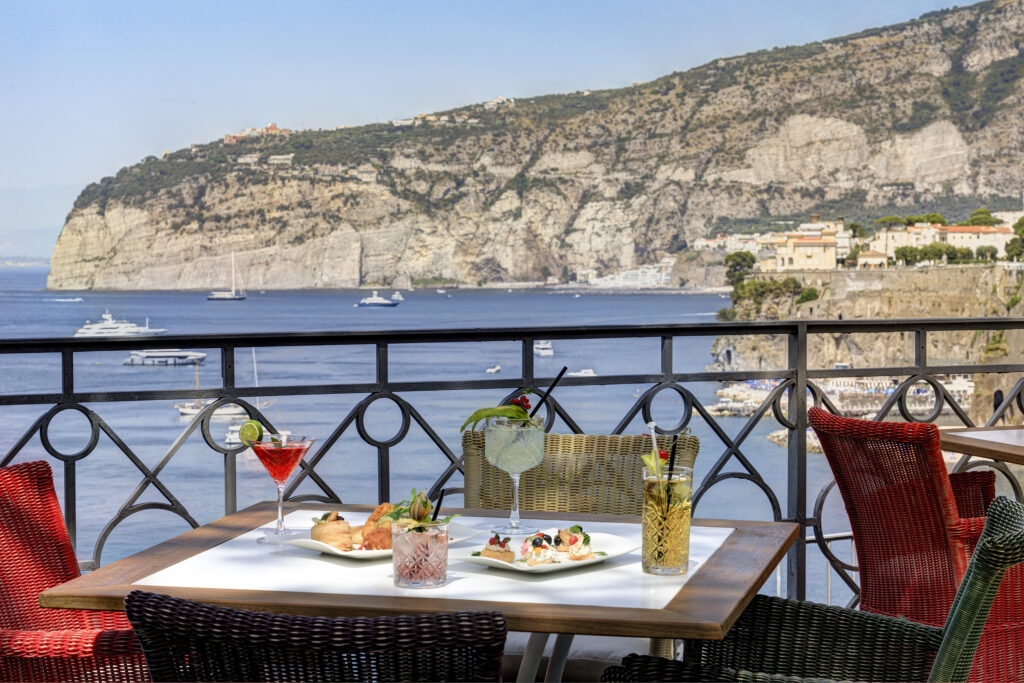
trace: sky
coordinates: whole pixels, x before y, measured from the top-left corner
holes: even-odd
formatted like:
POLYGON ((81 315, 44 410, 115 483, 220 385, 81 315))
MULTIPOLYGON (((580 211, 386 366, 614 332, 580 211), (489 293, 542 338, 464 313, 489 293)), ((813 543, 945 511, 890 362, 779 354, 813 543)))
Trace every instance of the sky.
POLYGON ((0 0, 0 259, 11 256, 48 256, 76 196, 84 186, 144 158, 271 122, 292 129, 323 129, 391 120, 492 99, 621 87, 690 68, 717 58, 820 40, 908 20, 952 4, 935 0, 563 0, 313 1, 155 0, 107 1, 0 0))

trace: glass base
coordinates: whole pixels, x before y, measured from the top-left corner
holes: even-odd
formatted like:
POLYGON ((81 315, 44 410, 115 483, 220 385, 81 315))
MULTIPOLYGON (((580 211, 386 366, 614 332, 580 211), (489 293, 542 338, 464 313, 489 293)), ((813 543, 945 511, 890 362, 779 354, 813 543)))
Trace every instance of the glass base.
POLYGON ((298 530, 294 529, 284 528, 279 532, 275 527, 264 529, 264 535, 257 538, 257 542, 273 542, 283 540, 286 536, 296 534, 298 530))
POLYGON ((530 535, 536 534, 540 529, 536 527, 528 525, 512 526, 508 524, 501 525, 497 525, 491 528, 490 532, 505 536, 530 535))

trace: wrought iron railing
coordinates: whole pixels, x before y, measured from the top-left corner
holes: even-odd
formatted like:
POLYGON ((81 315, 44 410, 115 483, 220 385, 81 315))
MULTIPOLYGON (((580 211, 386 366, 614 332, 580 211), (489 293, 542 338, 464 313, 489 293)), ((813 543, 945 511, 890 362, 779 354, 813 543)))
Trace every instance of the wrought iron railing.
MULTIPOLYGON (((0 357, 22 354, 55 354, 61 364, 59 392, 0 393, 0 406, 49 406, 0 458, 0 466, 11 463, 36 436, 47 454, 62 463, 65 515, 73 539, 77 522, 77 463, 94 452, 105 435, 139 472, 142 479, 99 534, 86 568, 97 566, 104 543, 117 526, 142 510, 164 510, 196 526, 193 515, 161 480, 161 474, 189 436, 199 430, 209 448, 223 455, 224 512, 236 510, 236 457, 244 446, 226 446, 211 435, 209 424, 215 410, 229 402, 241 406, 249 416, 271 423, 254 404, 253 397, 349 395, 360 399, 317 446, 285 493, 294 500, 341 501, 317 468, 339 439, 352 430, 377 451, 378 499, 388 500, 392 449, 407 437, 411 423, 416 423, 443 458, 430 491, 432 498, 462 469, 459 450, 444 440, 416 407, 424 392, 507 389, 509 397, 522 388, 545 388, 553 378, 535 375, 533 340, 620 340, 633 354, 638 338, 658 341, 660 366, 657 372, 564 378, 559 386, 642 385, 646 386, 607 433, 623 433, 640 416, 645 424, 651 420, 653 400, 668 391, 682 407, 678 423, 657 430, 668 435, 685 429, 696 414, 720 443, 702 443, 702 460, 714 459, 693 497, 696 512, 706 493, 730 479, 755 484, 770 505, 772 519, 795 521, 806 530, 789 554, 784 570, 786 593, 795 598, 806 597, 808 545, 816 545, 856 598, 855 566, 832 553, 831 546, 843 534, 826 534, 821 523, 825 500, 835 493, 828 484, 813 501, 808 497, 807 400, 839 413, 818 382, 828 378, 902 377, 873 418, 935 421, 944 406, 959 423, 974 426, 967 409, 959 404, 938 378, 955 373, 1024 373, 1024 363, 930 363, 927 354, 929 333, 991 333, 1024 329, 1024 319, 969 319, 955 320, 813 321, 492 329, 161 336, 160 346, 215 349, 220 355, 221 385, 214 388, 164 390, 133 386, 111 390, 81 390, 75 386, 76 359, 89 352, 145 349, 153 344, 152 339, 16 339, 0 341, 0 357), (246 348, 367 346, 375 350, 372 381, 240 387, 235 376, 237 350, 246 348), (410 381, 392 379, 388 351, 402 344, 435 345, 455 342, 515 342, 521 347, 519 375, 483 379, 410 381), (147 465, 93 405, 170 398, 213 399, 182 430, 155 465, 147 465), (685 337, 766 337, 785 340, 785 363, 777 369, 751 371, 675 370, 674 342, 685 337), (908 361, 884 367, 809 368, 808 340, 816 335, 887 334, 911 334, 914 349, 908 361), (733 437, 688 387, 704 382, 734 382, 758 379, 775 383, 733 437), (772 488, 755 465, 748 440, 759 420, 773 416, 788 432, 786 486, 782 492, 772 488), (70 454, 54 447, 48 431, 55 416, 73 410, 88 418, 90 437, 84 448, 70 454), (391 401, 400 411, 400 429, 387 439, 372 437, 365 424, 368 407, 379 401, 391 401), (923 381, 935 396, 929 415, 915 416, 907 405, 911 388, 923 381), (302 482, 315 484, 319 493, 295 495, 302 482), (160 493, 162 501, 143 501, 142 493, 151 487, 160 493)), ((560 419, 571 432, 583 431, 555 394, 547 404, 548 429, 560 419)), ((1014 404, 1024 412, 1023 380, 1016 382, 985 423, 994 423, 1014 404)), ((1011 472, 1003 464, 962 458, 957 470, 981 466, 995 467, 1020 499, 1022 490, 1011 472)))

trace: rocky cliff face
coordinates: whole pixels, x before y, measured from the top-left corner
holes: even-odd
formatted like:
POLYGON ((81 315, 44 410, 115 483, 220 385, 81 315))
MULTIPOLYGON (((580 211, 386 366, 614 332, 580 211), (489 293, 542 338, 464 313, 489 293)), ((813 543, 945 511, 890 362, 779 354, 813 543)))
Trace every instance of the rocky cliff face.
POLYGON ((898 204, 959 195, 1017 196, 1023 183, 1024 113, 1024 7, 1020 1, 998 0, 928 15, 908 23, 815 44, 725 59, 626 89, 539 97, 493 107, 474 106, 419 119, 419 125, 384 125, 248 139, 233 145, 214 143, 144 161, 85 189, 69 216, 52 257, 50 288, 206 288, 225 285, 232 250, 250 287, 343 287, 437 277, 461 280, 533 280, 589 268, 607 272, 650 262, 707 233, 715 220, 797 214, 851 196, 864 205, 898 204), (294 154, 289 166, 270 165, 271 155, 294 154))

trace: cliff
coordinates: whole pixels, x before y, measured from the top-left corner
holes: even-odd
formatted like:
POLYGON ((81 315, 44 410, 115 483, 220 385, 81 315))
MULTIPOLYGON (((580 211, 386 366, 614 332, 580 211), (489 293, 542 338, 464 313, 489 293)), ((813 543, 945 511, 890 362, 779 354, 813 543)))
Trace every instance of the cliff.
POLYGON ((466 107, 404 123, 246 138, 234 144, 216 142, 145 160, 85 188, 68 217, 54 251, 48 286, 57 289, 207 288, 225 285, 230 252, 234 251, 246 285, 256 288, 343 287, 439 277, 465 281, 536 280, 589 267, 604 273, 652 262, 719 227, 817 213, 852 216, 875 207, 920 206, 936 210, 959 199, 985 197, 991 209, 1015 198, 1024 184, 1022 111, 1024 107, 1024 7, 1020 1, 996 0, 932 14, 906 23, 813 44, 724 59, 624 89, 553 95, 466 107), (276 166, 270 157, 294 155, 276 166))

